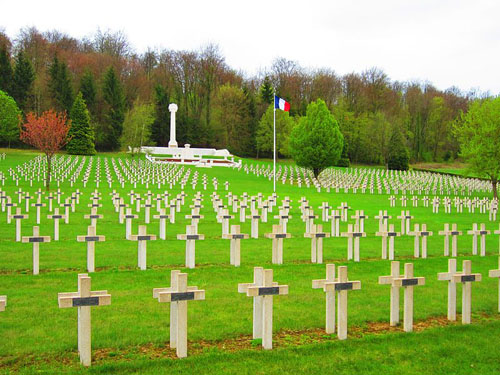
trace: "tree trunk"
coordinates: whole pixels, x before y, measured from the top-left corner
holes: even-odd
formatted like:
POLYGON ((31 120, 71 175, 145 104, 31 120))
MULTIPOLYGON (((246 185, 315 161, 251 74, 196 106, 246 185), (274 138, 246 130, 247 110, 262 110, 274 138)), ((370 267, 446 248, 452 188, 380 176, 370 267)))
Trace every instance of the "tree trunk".
POLYGON ((46 154, 47 162, 47 169, 46 186, 46 190, 49 191, 50 191, 50 186, 51 168, 51 156, 47 155, 46 154))
POLYGON ((314 176, 317 180, 320 173, 321 173, 321 169, 317 168, 313 168, 313 169, 314 176))
POLYGON ((496 178, 492 178, 491 180, 492 184, 493 196, 495 199, 498 199, 497 190, 497 186, 498 180, 496 178))

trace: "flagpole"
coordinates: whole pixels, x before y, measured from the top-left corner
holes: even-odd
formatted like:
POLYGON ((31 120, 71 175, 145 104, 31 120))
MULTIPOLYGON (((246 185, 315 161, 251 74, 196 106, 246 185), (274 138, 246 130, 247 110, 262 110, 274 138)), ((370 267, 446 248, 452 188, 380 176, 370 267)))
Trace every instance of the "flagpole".
POLYGON ((276 96, 274 92, 273 114, 273 192, 276 193, 276 103, 276 96))

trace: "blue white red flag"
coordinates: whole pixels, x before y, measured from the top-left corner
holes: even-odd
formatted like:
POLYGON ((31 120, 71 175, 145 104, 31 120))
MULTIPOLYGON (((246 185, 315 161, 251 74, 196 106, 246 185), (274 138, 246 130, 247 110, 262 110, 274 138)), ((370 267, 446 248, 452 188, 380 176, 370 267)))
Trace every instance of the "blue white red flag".
POLYGON ((282 99, 275 95, 275 109, 280 109, 284 111, 289 111, 290 109, 290 104, 283 99, 282 99))

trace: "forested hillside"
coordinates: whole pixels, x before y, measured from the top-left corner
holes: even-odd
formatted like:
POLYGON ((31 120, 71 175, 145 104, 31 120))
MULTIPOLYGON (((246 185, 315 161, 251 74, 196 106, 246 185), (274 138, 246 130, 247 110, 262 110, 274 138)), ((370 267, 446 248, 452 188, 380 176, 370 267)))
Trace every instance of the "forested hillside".
MULTIPOLYGON (((394 126, 400 128, 414 161, 448 160, 457 156, 458 146, 451 131, 452 124, 478 93, 462 93, 454 86, 442 92, 427 82, 399 82, 391 80, 387 73, 375 68, 343 75, 335 74, 335 66, 311 70, 279 56, 272 65, 257 76, 250 76, 227 64, 217 45, 207 45, 196 51, 153 50, 137 53, 122 32, 98 31, 93 35, 80 40, 56 31, 41 32, 34 28, 24 28, 15 36, 0 35, 0 89, 13 97, 23 114, 33 111, 38 114, 50 108, 69 113, 77 94, 81 92, 89 111, 98 150, 113 150, 140 143, 167 146, 169 134, 168 102, 176 102, 180 108, 177 114, 177 139, 180 144, 226 148, 239 156, 270 156, 269 141, 270 136, 269 117, 264 115, 273 98, 273 90, 291 104, 291 121, 285 121, 279 129, 278 140, 284 145, 299 116, 303 116, 309 102, 322 98, 338 122, 345 141, 345 151, 351 162, 385 164, 389 153, 388 144, 394 126), (121 140, 109 134, 121 133, 121 140)), ((281 154, 287 156, 287 147, 278 147, 281 154)), ((370 58, 366 55, 366 66, 370 66, 370 58)))

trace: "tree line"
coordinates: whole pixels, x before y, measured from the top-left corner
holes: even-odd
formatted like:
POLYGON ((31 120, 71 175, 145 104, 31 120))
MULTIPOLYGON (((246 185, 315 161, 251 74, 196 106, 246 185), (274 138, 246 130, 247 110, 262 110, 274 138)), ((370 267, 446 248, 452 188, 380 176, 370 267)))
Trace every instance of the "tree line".
MULTIPOLYGON (((441 161, 458 157, 459 146, 453 131, 453 124, 479 94, 475 92, 464 93, 454 87, 441 91, 428 82, 394 82, 381 69, 371 68, 362 72, 339 75, 331 68, 310 70, 284 58, 277 58, 267 70, 251 77, 229 66, 216 45, 208 45, 197 51, 148 50, 143 53, 136 53, 123 33, 98 30, 92 37, 77 39, 58 31, 40 32, 34 27, 21 29, 14 39, 0 32, 0 90, 12 97, 23 115, 32 112, 39 114, 49 109, 67 113, 69 117, 79 94, 86 104, 97 150, 108 151, 143 144, 167 145, 169 136, 169 120, 168 103, 178 103, 177 122, 177 139, 180 144, 188 143, 194 146, 224 148, 239 156, 268 157, 272 151, 272 106, 274 93, 291 103, 290 113, 277 112, 278 151, 283 156, 289 156, 288 138, 311 102, 322 99, 337 122, 344 139, 342 157, 356 163, 385 164, 391 152, 390 140, 396 129, 414 161, 441 161)), ((0 143, 10 144, 16 140, 8 138, 13 134, 0 127, 0 143)))

